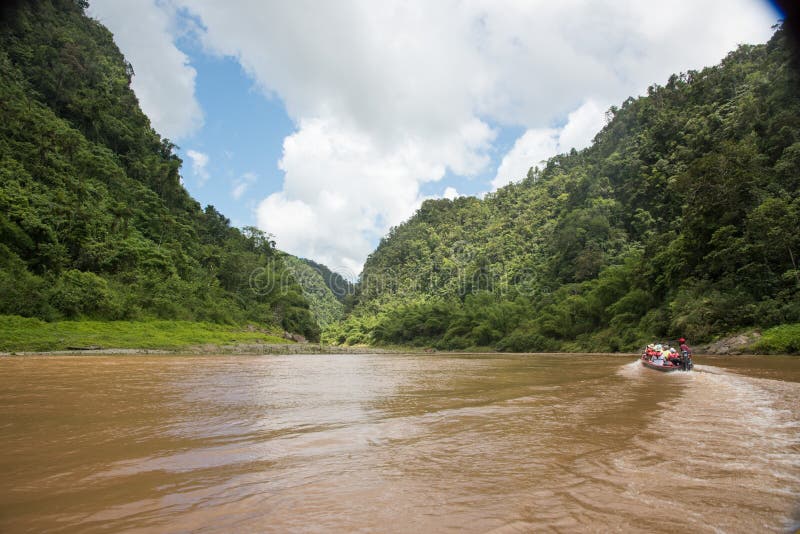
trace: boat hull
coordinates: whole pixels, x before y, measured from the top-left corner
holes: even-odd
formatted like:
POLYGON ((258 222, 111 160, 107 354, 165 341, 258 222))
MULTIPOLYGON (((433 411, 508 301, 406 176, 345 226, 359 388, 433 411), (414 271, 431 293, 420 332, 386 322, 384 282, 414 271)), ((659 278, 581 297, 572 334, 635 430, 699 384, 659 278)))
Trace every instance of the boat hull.
POLYGON ((652 363, 644 359, 640 359, 641 363, 644 367, 661 372, 672 372, 682 370, 681 366, 667 365, 662 365, 660 366, 652 363))

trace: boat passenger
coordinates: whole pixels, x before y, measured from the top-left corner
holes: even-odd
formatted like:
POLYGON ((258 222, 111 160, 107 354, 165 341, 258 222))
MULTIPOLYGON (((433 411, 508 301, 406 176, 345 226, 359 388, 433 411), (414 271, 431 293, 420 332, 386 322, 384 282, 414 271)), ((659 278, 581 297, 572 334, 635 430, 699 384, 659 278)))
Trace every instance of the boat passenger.
POLYGON ((652 361, 653 364, 658 366, 662 366, 665 364, 665 360, 663 356, 659 352, 656 356, 652 361))
POLYGON ((668 353, 667 358, 670 363, 674 365, 678 365, 680 358, 680 356, 675 348, 670 348, 668 353))

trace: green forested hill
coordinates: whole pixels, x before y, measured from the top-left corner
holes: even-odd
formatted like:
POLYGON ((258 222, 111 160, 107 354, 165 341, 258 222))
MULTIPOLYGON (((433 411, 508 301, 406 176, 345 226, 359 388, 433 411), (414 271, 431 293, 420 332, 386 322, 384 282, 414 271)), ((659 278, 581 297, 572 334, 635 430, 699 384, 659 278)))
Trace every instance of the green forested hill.
POLYGON ((629 349, 651 338, 684 335, 696 341, 748 327, 763 327, 800 321, 800 196, 800 71, 781 28, 766 45, 743 46, 728 55, 718 66, 671 77, 665 86, 651 86, 646 96, 629 99, 608 112, 608 123, 588 149, 551 158, 543 169, 532 169, 522 181, 503 188, 481 199, 428 200, 409 221, 391 230, 365 264, 355 310, 346 321, 327 330, 326 338, 339 343, 405 343, 450 348, 488 346, 506 350, 629 349))
POLYGON ((352 296, 355 291, 355 285, 338 273, 330 270, 326 265, 320 264, 309 259, 304 258, 300 258, 300 260, 319 273, 325 284, 331 292, 333 296, 347 307, 352 305, 352 296))
POLYGON ((302 288, 303 295, 309 303, 311 313, 319 326, 323 328, 342 319, 344 312, 344 304, 332 290, 330 281, 337 275, 324 266, 308 260, 286 255, 283 259, 289 271, 302 288), (330 274, 326 279, 325 274, 330 274))
POLYGON ((173 152, 174 145, 154 132, 130 88, 132 71, 105 28, 83 14, 84 3, 76 0, 34 0, 3 4, 0 17, 0 314, 52 319, 67 318, 126 319, 163 318, 233 323, 256 322, 316 337, 319 331, 300 289, 267 236, 255 229, 237 230, 211 206, 202 209, 181 186, 179 172, 181 161, 173 152))

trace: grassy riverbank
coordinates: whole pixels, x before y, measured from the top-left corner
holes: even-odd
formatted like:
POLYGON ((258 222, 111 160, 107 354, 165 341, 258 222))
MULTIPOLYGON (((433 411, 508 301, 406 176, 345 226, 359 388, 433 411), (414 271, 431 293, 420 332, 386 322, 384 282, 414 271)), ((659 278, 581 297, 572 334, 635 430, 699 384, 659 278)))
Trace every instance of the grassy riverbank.
MULTIPOLYGON (((0 352, 44 352, 69 350, 75 348, 100 347, 104 349, 121 349, 208 352, 271 352, 277 349, 272 345, 284 345, 287 352, 307 352, 312 349, 333 352, 421 352, 425 348, 396 345, 360 346, 329 346, 321 347, 317 344, 309 344, 308 350, 282 337, 280 332, 256 330, 253 326, 223 325, 199 322, 158 320, 136 321, 70 321, 48 322, 33 318, 0 315, 0 352)), ((787 324, 764 330, 760 335, 751 332, 729 337, 708 345, 697 346, 701 352, 728 354, 746 353, 769 354, 788 354, 800 352, 800 324, 787 324)), ((472 347, 464 352, 496 352, 496 347, 472 347)), ((576 349, 568 352, 586 352, 576 349)))
POLYGON ((756 353, 790 354, 800 352, 800 323, 796 323, 777 326, 764 331, 760 339, 753 344, 752 348, 756 353))
POLYGON ((695 347, 698 353, 727 355, 746 354, 795 354, 800 353, 800 323, 790 323, 761 330, 746 330, 726 336, 722 336, 707 344, 700 344, 695 347))
MULTIPOLYGON (((791 323, 773 327, 762 331, 752 329, 722 336, 711 342, 693 344, 696 354, 732 355, 747 354, 800 354, 800 323, 791 323)), ((626 347, 630 350, 619 349, 615 350, 611 346, 598 343, 587 343, 582 339, 569 342, 565 342, 555 350, 539 352, 566 353, 581 353, 606 354, 637 353, 640 349, 636 347, 626 347)), ((435 350, 431 347, 415 345, 377 344, 370 347, 384 349, 394 352, 428 352, 483 353, 506 352, 495 346, 471 346, 460 349, 443 349, 435 350)), ((352 345, 335 343, 331 346, 346 347, 369 347, 370 345, 352 345)), ((641 347, 647 342, 643 340, 641 347)))
POLYGON ((31 352, 67 350, 72 347, 101 347, 105 349, 121 348, 176 350, 205 345, 270 344, 289 344, 293 342, 283 339, 278 332, 265 332, 241 326, 223 325, 198 322, 157 320, 139 321, 71 321, 45 322, 37 319, 14 316, 0 316, 0 352, 31 352))

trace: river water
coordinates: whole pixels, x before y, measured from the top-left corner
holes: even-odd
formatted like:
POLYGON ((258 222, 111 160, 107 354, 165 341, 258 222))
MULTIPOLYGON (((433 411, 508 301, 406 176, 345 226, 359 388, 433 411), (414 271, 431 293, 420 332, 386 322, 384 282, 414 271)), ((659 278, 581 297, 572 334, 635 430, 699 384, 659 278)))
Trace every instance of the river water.
POLYGON ((415 355, 12 357, 0 358, 0 532, 238 531, 387 532, 669 531, 724 532, 788 531, 800 526, 800 357, 699 357, 694 372, 665 374, 645 369, 630 357, 582 355, 415 355))

